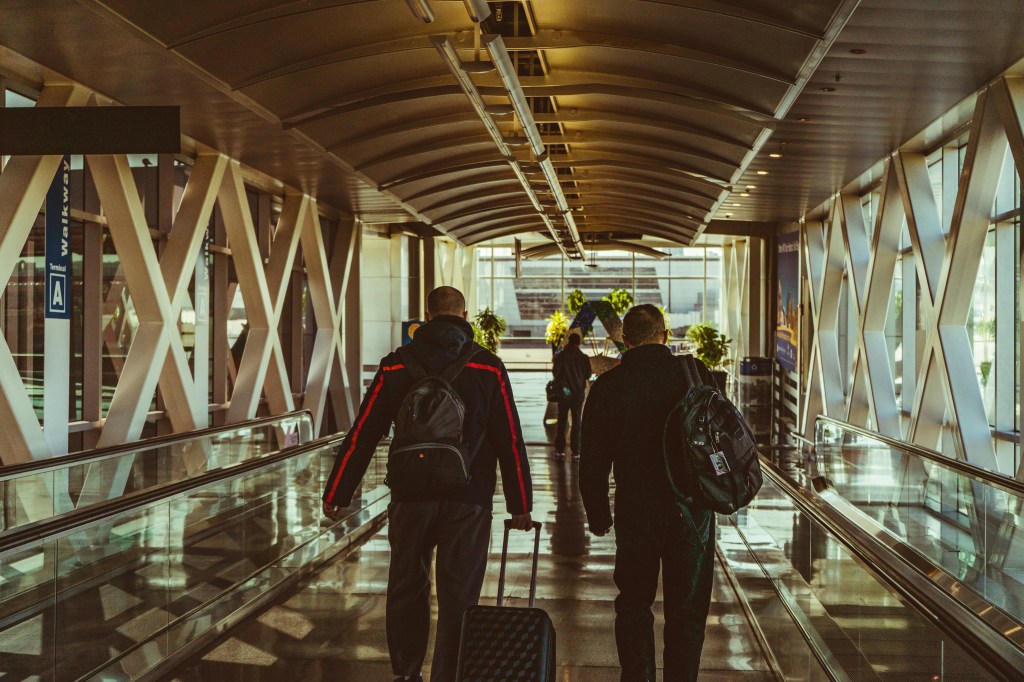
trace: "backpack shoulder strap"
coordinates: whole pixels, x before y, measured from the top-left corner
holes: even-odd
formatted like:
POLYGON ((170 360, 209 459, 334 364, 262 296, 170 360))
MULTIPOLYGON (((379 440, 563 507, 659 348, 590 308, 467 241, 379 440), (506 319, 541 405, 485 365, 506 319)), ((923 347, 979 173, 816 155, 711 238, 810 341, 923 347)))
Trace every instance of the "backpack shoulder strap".
POLYGON ((703 378, 700 373, 698 368, 696 359, 690 354, 679 356, 684 377, 690 388, 696 387, 704 384, 703 378))
POLYGON ((696 359, 693 355, 688 354, 681 357, 684 365, 684 371, 690 379, 693 386, 699 386, 703 385, 714 389, 717 393, 723 394, 710 371, 704 363, 696 359))
POLYGON ((449 383, 453 382, 461 372, 469 361, 483 348, 471 340, 463 350, 454 362, 443 371, 440 375, 442 379, 449 383))
POLYGON ((428 377, 429 375, 423 366, 415 357, 411 350, 408 346, 402 346, 396 351, 413 380, 414 384, 428 377))

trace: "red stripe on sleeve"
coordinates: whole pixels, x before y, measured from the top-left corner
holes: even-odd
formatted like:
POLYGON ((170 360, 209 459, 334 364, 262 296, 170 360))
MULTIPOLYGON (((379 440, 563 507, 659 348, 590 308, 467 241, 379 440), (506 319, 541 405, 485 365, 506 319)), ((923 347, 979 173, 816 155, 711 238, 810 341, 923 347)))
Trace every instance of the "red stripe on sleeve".
POLYGON ((513 414, 504 379, 499 368, 487 365, 476 363, 469 363, 465 366, 472 368, 487 370, 495 373, 498 379, 502 394, 509 423, 512 447, 515 459, 519 485, 521 491, 524 514, 528 509, 528 505, 522 471, 520 454, 517 439, 513 414))
MULTIPOLYGON (((332 500, 336 491, 348 462, 356 447, 359 435, 364 423, 372 410, 384 381, 384 375, 382 374, 374 389, 365 411, 356 426, 349 448, 345 454, 327 497, 332 500)), ((391 366, 381 367, 382 372, 392 371, 404 368, 404 363, 391 366)))

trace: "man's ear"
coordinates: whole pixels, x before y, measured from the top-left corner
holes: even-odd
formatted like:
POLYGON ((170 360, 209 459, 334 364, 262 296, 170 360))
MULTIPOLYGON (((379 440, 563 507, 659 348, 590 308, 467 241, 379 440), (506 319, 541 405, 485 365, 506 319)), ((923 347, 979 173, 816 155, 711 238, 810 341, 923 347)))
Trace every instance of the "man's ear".
POLYGON ((464 319, 468 319, 468 311, 463 310, 465 311, 462 312, 462 318, 464 319))

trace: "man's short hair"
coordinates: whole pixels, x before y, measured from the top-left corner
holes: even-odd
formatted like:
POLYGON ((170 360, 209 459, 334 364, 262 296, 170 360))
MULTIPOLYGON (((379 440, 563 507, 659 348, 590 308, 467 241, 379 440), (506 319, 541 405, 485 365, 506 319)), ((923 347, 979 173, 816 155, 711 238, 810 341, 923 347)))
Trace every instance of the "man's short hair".
POLYGON ((664 335, 666 328, 663 314, 656 306, 649 304, 643 304, 632 307, 627 313, 623 322, 623 335, 627 342, 632 346, 664 343, 664 335))
POLYGON ((466 303, 464 295, 457 289, 449 286, 442 286, 433 290, 427 297, 427 310, 432 318, 443 315, 462 316, 466 311, 466 303))
POLYGON ((580 335, 576 333, 569 334, 568 341, 568 345, 581 345, 581 339, 580 335))

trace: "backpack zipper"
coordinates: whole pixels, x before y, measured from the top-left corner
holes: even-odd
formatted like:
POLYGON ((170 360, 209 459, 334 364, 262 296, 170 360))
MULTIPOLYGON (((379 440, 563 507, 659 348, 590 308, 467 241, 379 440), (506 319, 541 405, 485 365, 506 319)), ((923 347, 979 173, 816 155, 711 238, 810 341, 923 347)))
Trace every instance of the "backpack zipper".
POLYGON ((460 450, 456 447, 449 444, 441 443, 420 443, 415 445, 401 447, 394 450, 393 453, 397 453, 409 451, 421 450, 425 448, 441 448, 451 450, 456 454, 467 480, 469 479, 469 475, 464 458, 460 450))

